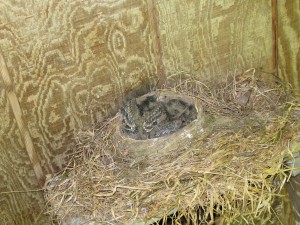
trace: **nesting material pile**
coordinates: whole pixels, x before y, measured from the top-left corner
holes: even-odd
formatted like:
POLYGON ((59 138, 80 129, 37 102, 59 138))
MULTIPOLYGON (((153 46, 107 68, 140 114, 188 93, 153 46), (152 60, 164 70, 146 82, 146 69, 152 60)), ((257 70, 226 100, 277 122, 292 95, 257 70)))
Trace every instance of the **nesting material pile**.
POLYGON ((299 125, 295 124, 291 114, 295 105, 291 102, 287 102, 286 94, 280 86, 270 88, 259 78, 254 69, 213 85, 187 80, 167 90, 157 90, 158 95, 172 96, 172 93, 194 103, 198 114, 196 119, 172 134, 157 138, 144 140, 134 140, 121 131, 122 120, 121 114, 76 135, 77 144, 69 164, 65 170, 53 178, 48 180, 45 186, 45 196, 49 204, 49 213, 57 220, 65 224, 151 224, 160 220, 175 212, 178 216, 172 219, 175 225, 185 217, 192 222, 211 220, 206 223, 214 224, 216 215, 220 215, 218 224, 242 224, 246 221, 250 224, 257 224, 258 217, 261 224, 270 219, 273 200, 280 190, 287 176, 282 164, 284 156, 288 153, 288 144, 299 125))

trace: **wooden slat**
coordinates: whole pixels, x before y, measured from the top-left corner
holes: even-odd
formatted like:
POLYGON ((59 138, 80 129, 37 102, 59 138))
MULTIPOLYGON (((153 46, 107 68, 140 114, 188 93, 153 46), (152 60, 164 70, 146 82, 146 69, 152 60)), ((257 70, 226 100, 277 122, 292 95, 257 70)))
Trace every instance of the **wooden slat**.
POLYGON ((25 148, 25 146, 22 140, 20 132, 9 103, 2 81, 0 79, 0 159, 0 225, 31 225, 35 223, 38 224, 50 224, 49 219, 42 214, 45 204, 41 190, 37 192, 32 190, 38 190, 38 185, 36 177, 25 148), (20 191, 22 193, 12 193, 20 191))
POLYGON ((159 88, 163 88, 166 84, 167 80, 166 74, 163 62, 163 55, 160 37, 160 34, 158 16, 157 5, 155 0, 147 0, 147 1, 149 16, 150 31, 152 36, 154 52, 155 52, 156 59, 156 63, 158 79, 157 85, 159 88))
POLYGON ((294 89, 294 92, 300 100, 300 36, 300 2, 296 0, 278 0, 278 43, 279 71, 279 75, 281 79, 285 82, 290 84, 292 89, 294 89))
POLYGON ((37 179, 40 186, 41 187, 43 187, 45 180, 45 178, 42 170, 41 165, 36 152, 34 148, 30 134, 27 127, 24 124, 21 108, 14 90, 12 82, 10 78, 5 61, 3 57, 1 49, 0 50, 0 79, 2 79, 4 88, 6 90, 6 94, 13 112, 16 121, 19 129, 21 133, 22 139, 25 145, 26 151, 29 158, 37 179))
POLYGON ((270 73, 274 73, 272 43, 272 18, 271 1, 263 1, 259 0, 247 1, 234 0, 224 1, 213 0, 209 1, 187 1, 177 0, 171 1, 159 0, 157 2, 160 37, 163 54, 163 60, 166 72, 169 79, 173 78, 175 74, 186 73, 191 74, 191 78, 205 79, 220 78, 230 74, 238 73, 252 67, 261 68, 266 72, 270 73))

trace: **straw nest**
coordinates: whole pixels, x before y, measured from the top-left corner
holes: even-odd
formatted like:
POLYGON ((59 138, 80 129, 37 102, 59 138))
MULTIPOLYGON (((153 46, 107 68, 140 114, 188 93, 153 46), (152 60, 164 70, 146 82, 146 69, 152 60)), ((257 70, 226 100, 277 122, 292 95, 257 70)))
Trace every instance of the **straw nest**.
POLYGON ((76 137, 76 146, 68 166, 56 176, 48 180, 45 186, 45 197, 49 204, 48 212, 56 220, 64 224, 152 224, 158 221, 162 224, 168 220, 169 224, 181 224, 183 220, 191 224, 214 224, 247 224, 262 224, 270 220, 273 200, 278 194, 287 177, 285 169, 282 165, 283 159, 288 152, 288 142, 292 140, 295 129, 300 129, 295 124, 291 115, 295 104, 287 101, 286 94, 280 86, 270 88, 253 68, 238 76, 230 77, 225 81, 214 84, 206 84, 196 81, 187 80, 167 89, 156 91, 165 95, 173 93, 191 101, 198 107, 198 118, 185 127, 170 135, 159 138, 144 140, 132 140, 120 132, 120 114, 79 133, 76 137))

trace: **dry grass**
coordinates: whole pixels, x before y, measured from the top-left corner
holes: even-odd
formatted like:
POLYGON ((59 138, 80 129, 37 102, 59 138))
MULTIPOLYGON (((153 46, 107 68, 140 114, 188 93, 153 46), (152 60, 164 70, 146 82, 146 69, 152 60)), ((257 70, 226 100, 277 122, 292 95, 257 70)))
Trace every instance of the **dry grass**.
POLYGON ((166 155, 154 154, 146 160, 135 164, 125 153, 125 149, 117 148, 112 138, 118 124, 118 116, 79 133, 76 138, 77 144, 69 164, 65 170, 47 182, 45 196, 49 203, 49 213, 60 222, 80 221, 84 224, 132 224, 137 221, 142 221, 149 224, 157 218, 165 218, 172 211, 179 211, 179 216, 184 215, 195 222, 197 218, 196 208, 200 208, 204 218, 212 218, 217 214, 222 215, 218 222, 220 224, 241 224, 245 223, 254 224, 264 224, 264 221, 270 221, 273 200, 277 196, 287 176, 282 164, 289 142, 292 138, 293 129, 296 129, 290 115, 293 110, 294 104, 288 102, 284 90, 279 86, 270 89, 252 69, 241 75, 229 78, 225 81, 217 84, 205 84, 198 81, 186 80, 169 89, 177 93, 192 96, 203 105, 205 121, 202 135, 194 135, 188 147, 173 150, 166 155))

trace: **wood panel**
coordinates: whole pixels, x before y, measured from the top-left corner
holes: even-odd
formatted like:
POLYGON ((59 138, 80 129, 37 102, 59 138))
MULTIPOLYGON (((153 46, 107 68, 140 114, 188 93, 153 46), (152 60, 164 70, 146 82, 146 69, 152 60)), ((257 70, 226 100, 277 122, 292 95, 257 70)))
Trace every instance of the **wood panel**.
MULTIPOLYGON (((126 96, 135 93, 142 94, 157 83, 157 80, 164 81, 165 72, 171 81, 177 73, 186 72, 199 79, 219 77, 252 67, 261 67, 268 72, 273 72, 272 55, 272 27, 270 1, 240 1, 236 0, 222 1, 203 1, 191 0, 187 1, 139 0, 75 0, 71 1, 57 0, 46 1, 42 0, 0 0, 0 44, 17 97, 23 113, 22 121, 28 129, 36 151, 43 167, 44 173, 53 173, 61 168, 65 161, 66 148, 72 141, 74 133, 86 125, 103 119, 116 111, 126 96)), ((9 191, 28 190, 37 188, 36 180, 24 147, 21 136, 4 92, 1 85, 0 114, 1 118, 0 153, 0 188, 1 192, 9 191)), ((43 206, 43 201, 40 192, 1 194, 0 201, 1 216, 0 224, 29 224, 43 206)))
POLYGON ((145 1, 135 0, 86 1, 80 0, 69 1, 57 0, 51 1, 1 0, 0 5, 0 45, 15 87, 16 93, 23 112, 24 123, 28 128, 45 173, 53 173, 63 166, 66 147, 71 142, 75 131, 91 123, 102 119, 115 112, 126 95, 136 91, 142 93, 149 89, 150 84, 156 84, 156 61, 153 48, 148 15, 148 7, 145 1))
POLYGON ((300 100, 300 2, 296 0, 277 0, 278 8, 278 51, 279 75, 283 80, 285 82, 290 84, 292 89, 294 89, 294 92, 300 100))
POLYGON ((189 73, 191 78, 205 79, 220 78, 230 74, 237 73, 253 67, 260 68, 267 72, 274 73, 272 45, 272 18, 271 1, 263 1, 259 0, 247 1, 234 0, 222 1, 217 0, 203 1, 190 0, 188 1, 176 0, 172 1, 158 0, 157 3, 160 37, 163 55, 163 61, 168 78, 171 79, 177 74, 189 73))
POLYGON ((35 223, 38 224, 50 224, 48 218, 41 214, 45 204, 41 191, 31 191, 38 189, 37 179, 36 178, 24 145, 16 122, 1 81, 0 79, 0 154, 1 158, 0 169, 0 225, 31 225, 35 223), (21 193, 11 193, 14 192, 18 192, 21 191, 21 193))

